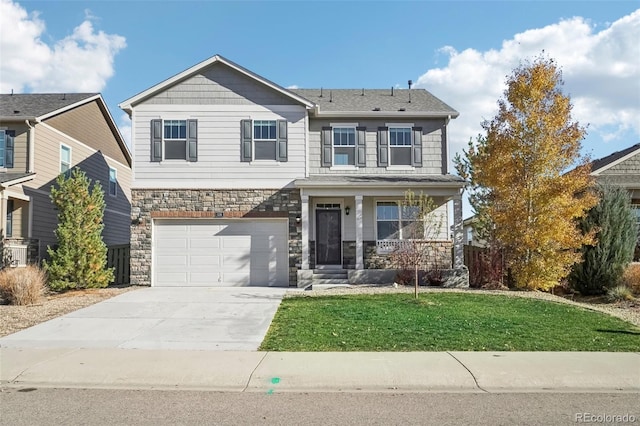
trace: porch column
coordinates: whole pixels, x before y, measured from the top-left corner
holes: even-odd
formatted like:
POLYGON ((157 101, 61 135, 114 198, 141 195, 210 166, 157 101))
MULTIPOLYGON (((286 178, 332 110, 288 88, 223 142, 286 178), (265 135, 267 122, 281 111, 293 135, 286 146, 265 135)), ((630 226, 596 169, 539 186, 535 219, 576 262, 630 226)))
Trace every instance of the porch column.
POLYGON ((301 222, 302 228, 301 232, 302 246, 302 259, 301 270, 309 270, 309 195, 301 195, 301 222))
POLYGON ((363 195, 356 195, 355 198, 356 229, 356 270, 360 270, 364 269, 363 246, 363 210, 362 205, 363 195))
POLYGON ((463 220, 462 203, 461 194, 453 198, 453 230, 454 256, 453 265, 454 269, 461 268, 464 264, 463 239, 463 220))

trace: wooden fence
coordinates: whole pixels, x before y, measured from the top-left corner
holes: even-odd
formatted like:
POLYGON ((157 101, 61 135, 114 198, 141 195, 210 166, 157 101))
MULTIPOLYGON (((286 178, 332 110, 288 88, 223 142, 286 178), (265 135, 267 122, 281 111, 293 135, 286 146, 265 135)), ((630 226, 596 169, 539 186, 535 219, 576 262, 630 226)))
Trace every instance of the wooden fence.
POLYGON ((114 268, 114 280, 112 284, 130 284, 130 244, 124 245, 116 245, 108 247, 107 256, 107 268, 114 268))
POLYGON ((467 267, 469 271, 470 287, 479 287, 491 283, 505 283, 506 275, 504 264, 504 252, 496 250, 492 252, 487 248, 480 247, 469 245, 464 245, 464 263, 467 267))

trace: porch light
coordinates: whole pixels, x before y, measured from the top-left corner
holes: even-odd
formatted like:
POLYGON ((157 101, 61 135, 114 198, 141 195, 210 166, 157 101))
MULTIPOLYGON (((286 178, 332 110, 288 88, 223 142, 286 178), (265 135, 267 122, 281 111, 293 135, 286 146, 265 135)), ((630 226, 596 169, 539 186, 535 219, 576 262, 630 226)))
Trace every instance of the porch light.
POLYGON ((296 216, 295 221, 297 222, 295 223, 299 223, 301 222, 301 218, 300 216, 296 216))
POLYGON ((350 207, 348 206, 346 206, 345 209, 345 214, 348 215, 349 215, 350 211, 350 207))

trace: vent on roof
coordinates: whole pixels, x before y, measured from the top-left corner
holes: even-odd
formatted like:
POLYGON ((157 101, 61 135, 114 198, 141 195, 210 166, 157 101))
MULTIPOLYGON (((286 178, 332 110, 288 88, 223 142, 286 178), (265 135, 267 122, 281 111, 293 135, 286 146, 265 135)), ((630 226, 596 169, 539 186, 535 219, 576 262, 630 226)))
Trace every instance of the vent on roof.
POLYGON ((408 91, 408 94, 409 98, 408 103, 411 103, 411 91, 408 91))
POLYGON ((362 96, 366 95, 365 94, 365 90, 363 87, 361 95, 362 96))
POLYGON ((374 109, 373 107, 373 111, 380 111, 380 108, 379 107, 375 107, 374 109))
POLYGON ((323 96, 323 89, 321 86, 320 92, 320 96, 318 96, 322 98, 323 96))
POLYGON ((330 91, 330 98, 329 102, 332 102, 332 91, 330 91))
POLYGON ((14 110, 13 112, 14 114, 18 114, 21 112, 18 110, 14 110))
POLYGON ((405 108, 401 108, 397 111, 403 112, 407 110, 405 108))
POLYGON ((392 85, 391 90, 391 96, 394 96, 394 89, 392 85))
POLYGON ((412 80, 408 80, 408 88, 411 89, 413 83, 412 80))

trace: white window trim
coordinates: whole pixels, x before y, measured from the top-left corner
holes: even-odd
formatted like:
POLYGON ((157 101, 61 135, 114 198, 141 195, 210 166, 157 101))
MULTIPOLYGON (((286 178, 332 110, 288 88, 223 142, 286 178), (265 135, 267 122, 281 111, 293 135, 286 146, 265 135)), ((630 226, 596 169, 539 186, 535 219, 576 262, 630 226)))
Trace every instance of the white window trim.
POLYGON ((413 134, 412 130, 414 126, 414 123, 385 123, 385 126, 389 129, 387 130, 388 144, 388 154, 389 166, 386 167, 386 170, 393 171, 410 171, 415 170, 415 167, 411 165, 391 165, 391 151, 392 147, 391 143, 390 132, 391 128, 407 128, 410 130, 411 140, 411 158, 413 161, 413 147, 414 143, 413 134))
MULTIPOLYGON (((7 127, 0 127, 0 132, 3 132, 4 134, 4 147, 3 152, 6 157, 6 131, 10 129, 7 127)), ((0 171, 4 172, 8 171, 8 167, 7 169, 5 162, 6 158, 2 158, 1 160, 2 162, 2 166, 0 166, 0 171)))
POLYGON ((278 119, 253 119, 252 122, 252 161, 248 164, 271 165, 279 165, 279 161, 277 159, 278 130, 278 119), (275 139, 255 139, 255 125, 256 121, 263 122, 275 122, 275 127, 276 135, 275 139), (256 141, 261 142, 275 142, 276 146, 275 159, 255 159, 256 149, 256 141))
MULTIPOLYGON (((398 207, 399 211, 399 217, 398 221, 401 222, 402 220, 401 214, 400 205, 403 200, 399 199, 374 199, 374 231, 375 241, 414 241, 410 239, 400 239, 402 238, 394 239, 378 239, 377 225, 378 221, 377 212, 378 202, 395 202, 398 207)), ((400 233, 402 229, 400 226, 399 231, 400 233)), ((423 230, 423 236, 424 234, 424 228, 423 230)))
POLYGON ((189 163, 188 158, 187 152, 188 148, 187 144, 188 144, 188 118, 171 118, 169 119, 162 119, 162 158, 161 162, 174 163, 189 163), (185 159, 165 159, 166 150, 165 141, 183 141, 183 139, 169 139, 165 138, 165 123, 168 121, 185 121, 185 134, 186 136, 184 140, 185 144, 185 159))
POLYGON ((63 162, 62 155, 63 149, 66 148, 69 150, 69 161, 68 166, 69 166, 68 170, 72 169, 73 160, 72 162, 72 147, 69 146, 62 143, 60 144, 59 157, 59 171, 60 173, 64 173, 66 172, 62 170, 62 166, 63 162))
POLYGON ((334 163, 335 155, 334 134, 333 135, 334 128, 353 128, 355 134, 354 155, 354 160, 357 152, 357 128, 359 125, 359 123, 330 123, 331 131, 331 163, 330 170, 343 171, 354 171, 359 169, 356 164, 352 165, 335 165, 334 163))
POLYGON ((117 169, 113 167, 109 167, 109 174, 108 178, 109 186, 108 191, 110 196, 115 197, 117 197, 118 193, 118 181, 117 174, 118 170, 117 169), (112 169, 114 171, 115 181, 115 193, 111 195, 111 173, 112 169))

